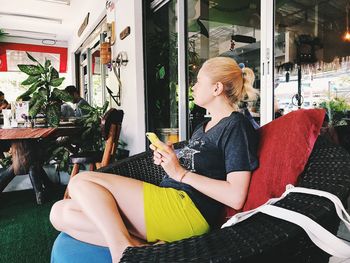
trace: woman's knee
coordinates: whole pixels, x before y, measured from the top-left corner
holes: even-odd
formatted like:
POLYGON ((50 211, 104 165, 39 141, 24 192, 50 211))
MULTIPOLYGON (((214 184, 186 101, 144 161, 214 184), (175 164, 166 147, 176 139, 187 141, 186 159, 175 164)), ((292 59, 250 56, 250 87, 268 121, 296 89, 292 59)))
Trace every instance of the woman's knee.
POLYGON ((81 187, 82 185, 81 181, 88 181, 94 176, 93 173, 93 172, 88 171, 84 171, 79 173, 70 179, 69 183, 67 187, 68 187, 70 193, 74 192, 75 190, 76 189, 81 187))
POLYGON ((49 217, 51 224, 59 231, 63 231, 64 223, 64 207, 65 205, 64 200, 62 200, 57 202, 52 206, 49 217))

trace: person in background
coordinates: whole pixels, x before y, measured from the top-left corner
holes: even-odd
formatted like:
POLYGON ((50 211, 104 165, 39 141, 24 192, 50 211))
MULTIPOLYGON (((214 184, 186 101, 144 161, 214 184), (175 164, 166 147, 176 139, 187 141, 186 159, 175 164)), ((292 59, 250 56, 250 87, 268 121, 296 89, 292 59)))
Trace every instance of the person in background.
POLYGON ((85 110, 80 107, 84 105, 90 106, 88 102, 80 96, 79 91, 74 85, 70 85, 65 88, 65 91, 70 94, 73 98, 73 103, 76 104, 75 115, 75 117, 81 117, 86 114, 89 112, 83 111, 85 110))
POLYGON ((65 103, 64 102, 61 106, 61 118, 66 119, 68 119, 70 117, 74 117, 76 116, 76 112, 69 104, 65 103))
POLYGON ((5 96, 3 92, 0 91, 0 111, 1 113, 2 109, 6 109, 10 108, 10 104, 5 100, 5 96))

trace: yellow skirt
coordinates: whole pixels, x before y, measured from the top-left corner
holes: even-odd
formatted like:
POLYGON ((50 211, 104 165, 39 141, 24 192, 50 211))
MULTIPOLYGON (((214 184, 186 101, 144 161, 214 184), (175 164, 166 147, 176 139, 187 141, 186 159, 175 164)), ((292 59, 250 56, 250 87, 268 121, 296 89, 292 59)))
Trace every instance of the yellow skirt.
POLYGON ((165 188, 144 182, 143 184, 144 200, 144 209, 146 225, 147 242, 155 242, 159 240, 170 242, 194 236, 201 235, 209 231, 210 228, 205 219, 196 207, 186 192, 170 188, 165 188))

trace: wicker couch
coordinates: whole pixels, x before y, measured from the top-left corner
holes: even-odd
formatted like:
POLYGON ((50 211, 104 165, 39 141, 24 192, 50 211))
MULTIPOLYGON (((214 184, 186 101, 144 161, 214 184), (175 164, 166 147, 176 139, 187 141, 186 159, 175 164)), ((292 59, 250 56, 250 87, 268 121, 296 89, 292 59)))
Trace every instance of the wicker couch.
MULTIPOLYGON (((129 247, 124 252, 121 262, 285 262, 328 262, 329 255, 321 250, 312 243, 302 228, 291 223, 259 213, 235 226, 214 230, 207 234, 171 243, 142 247, 129 247)), ((312 153, 305 168, 298 181, 299 186, 323 190, 336 194, 345 204, 350 191, 350 155, 340 147, 333 145, 320 136, 316 142, 312 153)), ((325 198, 296 193, 292 193, 275 205, 305 214, 333 233, 337 232, 339 221, 332 203, 325 198)), ((163 175, 163 171, 153 163, 151 152, 145 152, 100 169, 100 171, 118 174, 135 178, 155 184, 159 184, 163 175)))

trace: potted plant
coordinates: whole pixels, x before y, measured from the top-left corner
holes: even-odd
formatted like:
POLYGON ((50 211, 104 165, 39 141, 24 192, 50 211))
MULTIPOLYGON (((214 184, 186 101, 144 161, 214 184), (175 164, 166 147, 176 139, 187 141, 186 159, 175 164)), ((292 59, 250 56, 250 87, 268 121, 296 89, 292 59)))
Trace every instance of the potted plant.
POLYGON ((347 125, 347 122, 342 118, 347 117, 347 113, 350 109, 350 105, 348 103, 345 99, 346 98, 341 98, 337 97, 337 98, 332 99, 329 101, 324 101, 320 103, 320 107, 326 110, 329 118, 330 124, 330 125, 335 126, 340 126, 347 125))
POLYGON ((59 163, 59 168, 61 171, 70 172, 69 166, 70 164, 69 158, 71 154, 80 152, 93 151, 99 151, 103 150, 104 146, 104 142, 101 135, 101 128, 100 126, 102 117, 105 113, 108 107, 108 101, 101 107, 93 107, 89 105, 82 105, 81 109, 88 114, 77 120, 77 125, 83 127, 84 131, 81 136, 77 141, 73 140, 63 141, 51 146, 48 156, 50 156, 49 162, 52 161, 59 163))
POLYGON ((64 78, 60 78, 58 72, 51 64, 51 60, 45 59, 45 65, 40 64, 33 56, 26 52, 29 59, 35 63, 35 65, 31 64, 29 65, 19 64, 18 67, 21 71, 27 74, 28 78, 21 83, 22 85, 29 86, 28 90, 18 97, 17 100, 19 100, 30 97, 29 112, 29 116, 34 119, 38 114, 42 114, 46 116, 46 119, 49 126, 58 126, 60 118, 60 107, 63 101, 72 101, 72 97, 66 92, 57 88, 62 84, 64 78))
POLYGON ((101 119, 103 115, 104 115, 108 108, 109 103, 107 100, 102 107, 97 106, 93 107, 89 105, 81 105, 81 109, 88 114, 86 114, 79 120, 78 124, 85 128, 81 139, 80 148, 84 151, 98 151, 104 148, 103 142, 101 134, 101 119))

